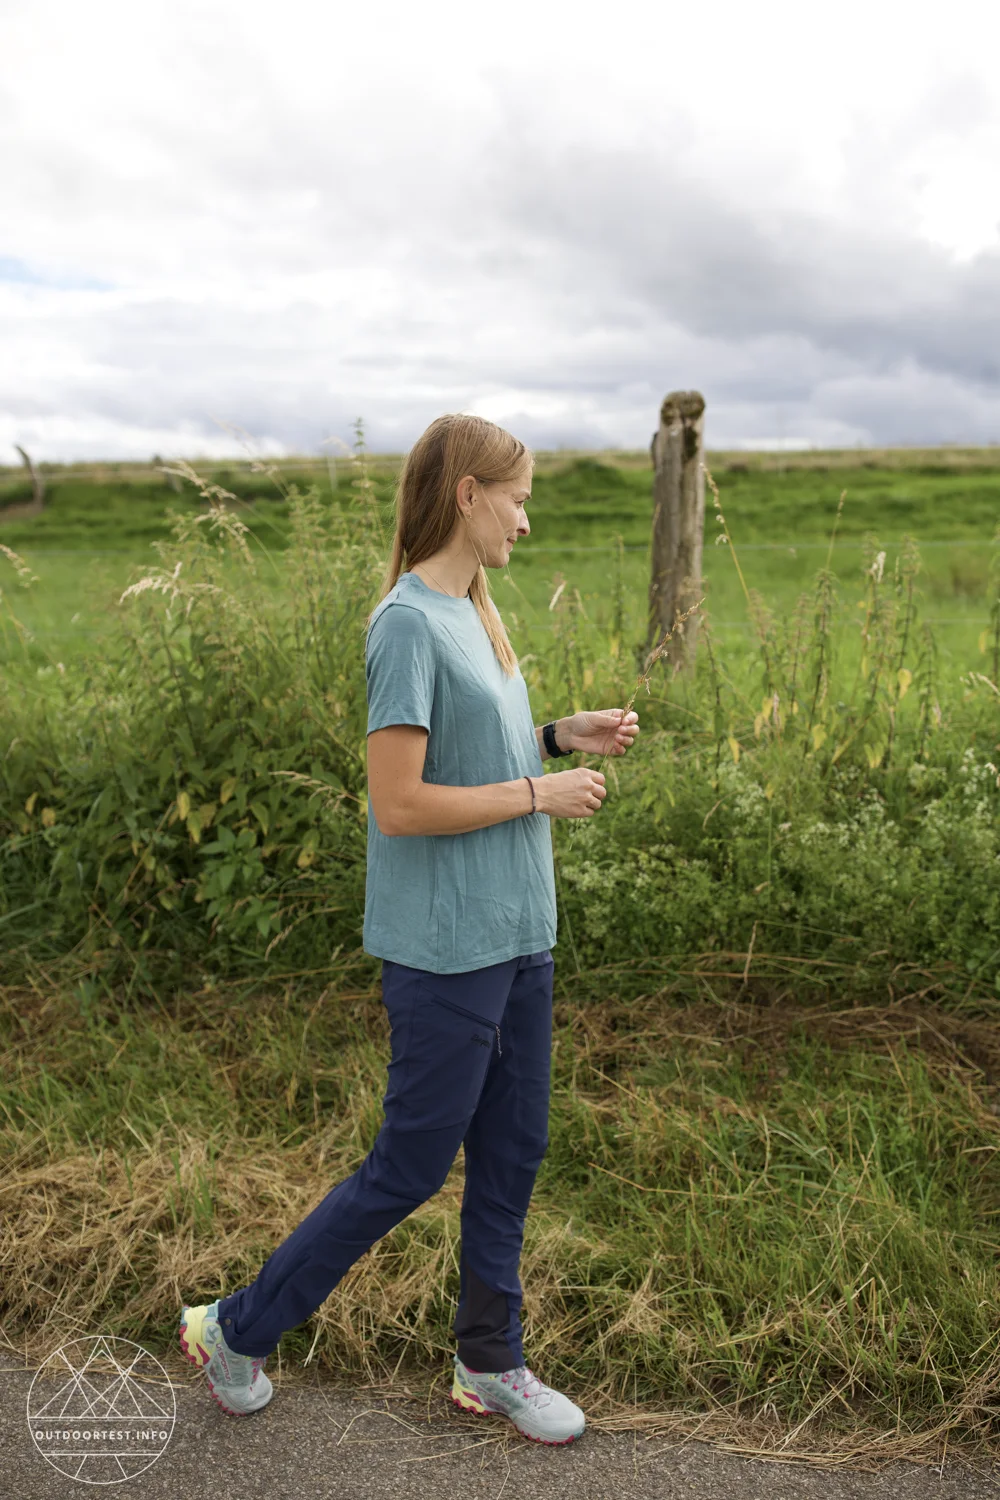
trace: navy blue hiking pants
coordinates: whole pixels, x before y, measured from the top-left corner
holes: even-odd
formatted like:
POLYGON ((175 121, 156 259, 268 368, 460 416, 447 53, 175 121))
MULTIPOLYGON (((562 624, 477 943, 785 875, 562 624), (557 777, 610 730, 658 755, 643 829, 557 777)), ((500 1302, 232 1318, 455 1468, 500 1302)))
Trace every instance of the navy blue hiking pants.
POLYGON ((461 1144, 464 1148, 465 1186, 461 1209, 460 1297, 454 1325, 459 1357, 472 1371, 503 1371, 525 1363, 520 1316, 522 1293, 518 1272, 525 1218, 537 1172, 547 1147, 554 962, 548 950, 464 973, 442 975, 383 960, 382 995, 392 1031, 383 1123, 370 1152, 355 1172, 335 1187, 267 1259, 254 1283, 219 1301, 218 1313, 227 1345, 248 1356, 264 1356, 275 1350, 282 1334, 309 1319, 360 1255, 442 1187, 461 1144))

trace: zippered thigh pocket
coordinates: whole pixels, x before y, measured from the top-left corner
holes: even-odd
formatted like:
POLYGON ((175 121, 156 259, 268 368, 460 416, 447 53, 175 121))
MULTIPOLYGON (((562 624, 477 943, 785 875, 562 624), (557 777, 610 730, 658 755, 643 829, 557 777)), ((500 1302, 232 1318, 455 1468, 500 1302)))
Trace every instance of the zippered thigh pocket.
POLYGON ((498 1024, 436 994, 422 982, 418 988, 418 995, 425 993, 435 1003, 451 1010, 457 1014, 488 1028, 495 1033, 498 1056, 502 1056, 502 1051, 500 1043, 500 1029, 498 1024))
POLYGON ((405 1071, 399 1104, 415 1127, 433 1130, 462 1126, 462 1133, 474 1113, 499 1036, 499 1028, 488 1019, 439 996, 422 983, 414 990, 412 1015, 404 1039, 405 1071))

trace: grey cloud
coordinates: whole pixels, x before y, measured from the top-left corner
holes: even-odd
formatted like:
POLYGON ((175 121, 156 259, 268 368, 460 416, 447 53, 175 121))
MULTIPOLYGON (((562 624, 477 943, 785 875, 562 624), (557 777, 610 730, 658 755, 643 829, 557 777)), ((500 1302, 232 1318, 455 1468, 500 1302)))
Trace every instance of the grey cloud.
MULTIPOLYGON (((444 141, 430 160, 430 131, 326 139, 290 106, 281 118, 249 117, 242 129, 224 115, 208 137, 149 125, 150 139, 171 155, 169 171, 133 187, 123 231, 140 237, 109 257, 135 291, 130 301, 94 298, 84 306, 51 300, 48 324, 10 316, 7 343, 25 349, 50 328, 79 354, 69 374, 55 355, 40 376, 11 369, 0 385, 0 408, 22 431, 44 435, 46 414, 109 419, 122 436, 162 428, 216 435, 212 414, 297 449, 313 449, 333 431, 348 439, 354 416, 365 415, 373 447, 406 448, 436 414, 502 396, 506 423, 534 446, 646 445, 664 392, 693 385, 706 393, 710 443, 797 436, 826 443, 988 441, 1000 438, 1000 253, 957 264, 891 218, 880 229, 762 205, 751 211, 683 171, 673 142, 653 140, 643 152, 546 145, 516 123, 516 105, 487 151, 468 154, 459 139, 444 141), (346 271, 346 290, 335 299, 309 279, 327 270, 346 271), (151 275, 135 258, 143 236, 162 236, 151 275), (172 298, 157 290, 159 270, 179 266, 172 298), (286 287, 259 311, 254 286, 286 287), (370 269, 385 274, 384 297, 365 280, 370 269), (216 278, 214 295, 197 279, 200 269, 216 278), (545 416, 554 397, 564 399, 564 413, 545 416), (380 174, 376 151, 389 152, 380 174)), ((88 176, 82 148, 59 164, 48 158, 49 185, 72 192, 65 218, 123 214, 121 182, 88 176)), ((874 191, 864 157, 850 156, 858 202, 874 191)), ((892 173, 896 143, 883 142, 880 171, 892 173)))
POLYGON ((517 212, 546 234, 565 259, 568 245, 580 246, 580 268, 606 288, 696 333, 734 341, 780 334, 804 337, 819 348, 884 365, 911 356, 928 367, 992 382, 1000 379, 1000 253, 983 253, 967 264, 955 264, 945 252, 894 232, 871 233, 804 214, 796 218, 764 209, 754 217, 720 200, 717 193, 683 175, 670 161, 579 146, 558 154, 534 149, 531 176, 512 171, 517 212))

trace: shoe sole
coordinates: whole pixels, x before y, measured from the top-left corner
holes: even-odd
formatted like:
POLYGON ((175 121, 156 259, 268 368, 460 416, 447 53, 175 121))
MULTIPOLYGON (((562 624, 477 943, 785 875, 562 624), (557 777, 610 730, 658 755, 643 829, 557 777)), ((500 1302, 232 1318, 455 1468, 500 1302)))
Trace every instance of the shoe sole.
POLYGON ((212 1358, 195 1339, 195 1354, 189 1346, 186 1338, 187 1328, 186 1312, 190 1310, 189 1306, 185 1305, 182 1312, 179 1334, 180 1347, 186 1359, 199 1369, 205 1372, 207 1385, 212 1398, 226 1415, 237 1417, 251 1416, 264 1407, 258 1407, 251 1410, 234 1409, 226 1405, 218 1394, 205 1368, 212 1358))
POLYGON ((506 1418, 518 1433, 527 1440, 547 1446, 565 1446, 579 1439, 583 1434, 584 1429, 564 1439, 548 1439, 537 1437, 521 1428, 509 1413, 487 1407, 476 1394, 474 1401, 469 1400, 464 1391, 459 1397, 453 1389, 450 1393, 451 1402, 461 1411, 476 1415, 496 1415, 506 1418))

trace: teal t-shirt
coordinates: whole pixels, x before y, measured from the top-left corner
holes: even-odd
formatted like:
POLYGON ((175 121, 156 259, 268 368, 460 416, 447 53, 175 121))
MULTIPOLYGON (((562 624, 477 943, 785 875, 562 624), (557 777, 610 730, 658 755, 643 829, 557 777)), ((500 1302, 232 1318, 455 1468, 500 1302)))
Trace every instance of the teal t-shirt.
MULTIPOLYGON (((557 938, 551 819, 538 811, 460 834, 386 836, 378 829, 369 796, 364 950, 375 956, 441 974, 468 971, 551 948, 557 938)), ((472 599, 441 594, 407 571, 376 608, 365 641, 369 733, 391 725, 416 724, 429 730, 423 781, 465 787, 543 774, 526 685, 518 668, 510 678, 502 670, 472 599)))

